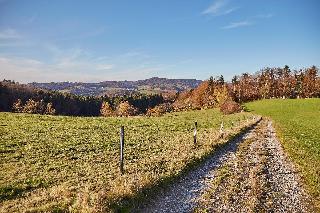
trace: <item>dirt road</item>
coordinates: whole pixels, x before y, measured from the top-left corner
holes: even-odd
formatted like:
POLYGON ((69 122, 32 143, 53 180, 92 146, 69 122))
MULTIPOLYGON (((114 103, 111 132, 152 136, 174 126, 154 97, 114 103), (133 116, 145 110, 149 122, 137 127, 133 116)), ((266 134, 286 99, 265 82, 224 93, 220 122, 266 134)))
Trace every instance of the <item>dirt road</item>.
POLYGON ((243 135, 228 143, 224 148, 219 150, 202 165, 169 187, 152 200, 139 211, 146 212, 203 212, 204 209, 207 212, 313 212, 307 195, 301 185, 301 181, 292 164, 286 156, 276 136, 271 122, 266 120, 262 120, 252 129, 243 135))

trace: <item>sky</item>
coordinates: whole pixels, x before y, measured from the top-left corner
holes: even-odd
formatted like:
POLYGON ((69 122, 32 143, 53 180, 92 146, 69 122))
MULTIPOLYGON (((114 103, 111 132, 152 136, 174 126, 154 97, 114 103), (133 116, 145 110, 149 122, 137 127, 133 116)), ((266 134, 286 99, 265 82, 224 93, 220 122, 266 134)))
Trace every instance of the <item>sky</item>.
POLYGON ((99 82, 107 80, 136 80, 154 77, 207 79, 211 76, 224 75, 225 79, 230 80, 232 76, 246 72, 253 73, 265 67, 282 67, 287 64, 292 70, 320 64, 320 0, 134 0, 94 0, 90 1, 74 0, 0 0, 0 79, 10 79, 21 83, 69 81, 74 82, 99 82))

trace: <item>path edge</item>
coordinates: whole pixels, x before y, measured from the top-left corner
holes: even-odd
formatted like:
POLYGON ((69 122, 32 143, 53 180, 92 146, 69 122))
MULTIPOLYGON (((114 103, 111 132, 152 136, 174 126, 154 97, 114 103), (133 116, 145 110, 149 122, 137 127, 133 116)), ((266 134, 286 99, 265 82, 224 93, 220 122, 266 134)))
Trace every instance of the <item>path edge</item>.
POLYGON ((208 153, 204 155, 199 158, 191 160, 179 173, 165 178, 158 181, 154 184, 142 188, 133 196, 129 197, 125 197, 111 204, 111 208, 112 212, 140 212, 138 211, 148 204, 148 200, 154 198, 166 188, 178 181, 181 178, 191 172, 197 167, 204 163, 217 152, 218 152, 226 147, 231 143, 238 140, 251 130, 255 128, 264 118, 260 116, 253 122, 246 126, 241 128, 237 133, 229 135, 223 139, 217 139, 223 141, 222 143, 218 143, 212 147, 212 150, 208 153))

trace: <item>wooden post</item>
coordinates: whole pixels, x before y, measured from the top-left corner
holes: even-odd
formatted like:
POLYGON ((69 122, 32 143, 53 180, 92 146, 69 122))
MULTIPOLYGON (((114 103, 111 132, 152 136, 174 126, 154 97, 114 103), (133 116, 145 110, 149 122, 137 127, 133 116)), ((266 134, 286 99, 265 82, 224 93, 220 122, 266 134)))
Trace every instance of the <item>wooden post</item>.
POLYGON ((197 140, 197 122, 195 122, 194 132, 193 137, 194 135, 194 144, 196 144, 197 140))
POLYGON ((224 125, 222 120, 220 128, 220 137, 223 138, 224 134, 224 125))
POLYGON ((123 165, 124 167, 124 126, 121 126, 120 131, 120 171, 122 175, 124 172, 123 165))

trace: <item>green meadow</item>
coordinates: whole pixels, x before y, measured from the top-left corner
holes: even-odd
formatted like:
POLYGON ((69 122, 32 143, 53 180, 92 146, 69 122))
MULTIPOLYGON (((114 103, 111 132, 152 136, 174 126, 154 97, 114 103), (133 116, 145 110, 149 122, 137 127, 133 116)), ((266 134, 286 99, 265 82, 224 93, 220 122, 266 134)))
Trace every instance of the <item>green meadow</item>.
POLYGON ((245 105, 247 109, 261 115, 270 117, 274 122, 277 132, 277 134, 280 139, 285 150, 289 156, 297 166, 308 190, 315 200, 317 206, 320 207, 320 99, 287 99, 283 100, 277 99, 273 99, 269 100, 264 100, 252 102, 245 105))

